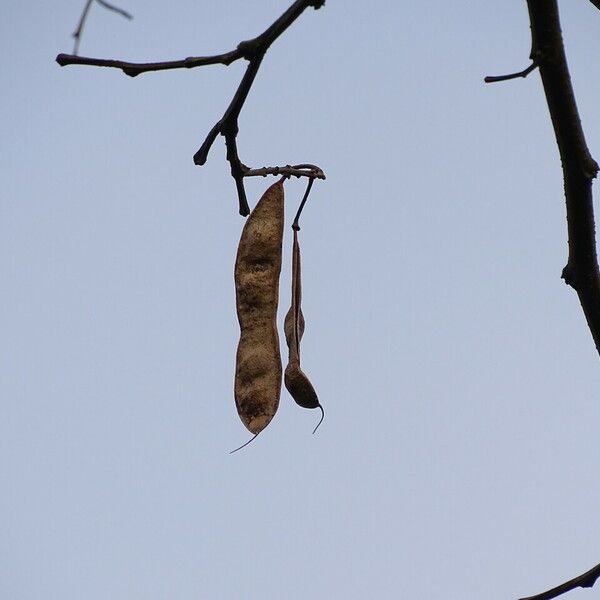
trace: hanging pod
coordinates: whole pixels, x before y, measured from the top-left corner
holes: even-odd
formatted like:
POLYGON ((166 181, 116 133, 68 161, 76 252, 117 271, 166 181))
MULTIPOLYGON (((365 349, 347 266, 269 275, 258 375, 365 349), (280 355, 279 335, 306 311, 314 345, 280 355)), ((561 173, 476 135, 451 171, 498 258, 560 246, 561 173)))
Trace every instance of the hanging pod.
POLYGON ((234 390, 237 411, 245 427, 256 436, 268 425, 277 411, 281 392, 282 367, 276 321, 277 315, 280 273, 281 269, 284 216, 284 202, 283 179, 267 189, 248 218, 243 229, 238 248, 234 272, 237 314, 240 327, 240 337, 237 349, 234 390))
POLYGON ((321 418, 313 431, 314 434, 324 418, 324 412, 314 388, 307 376, 300 368, 300 343, 305 327, 305 322, 301 307, 301 258, 298 237, 299 226, 298 222, 300 214, 310 191, 312 184, 311 180, 292 226, 294 232, 293 237, 292 264, 292 292, 291 305, 284 322, 284 329, 288 350, 288 363, 285 371, 284 380, 286 388, 296 403, 303 408, 319 408, 322 414, 321 418))

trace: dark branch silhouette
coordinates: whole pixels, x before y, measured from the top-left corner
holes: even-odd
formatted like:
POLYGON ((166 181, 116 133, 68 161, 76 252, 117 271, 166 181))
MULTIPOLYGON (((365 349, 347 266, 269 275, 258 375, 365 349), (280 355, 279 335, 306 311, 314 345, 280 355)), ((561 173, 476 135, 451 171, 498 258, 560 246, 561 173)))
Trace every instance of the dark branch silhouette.
POLYGON ((314 165, 308 164, 301 164, 297 165, 288 165, 281 167, 277 166, 273 167, 265 167, 253 169, 248 169, 244 171, 244 177, 275 175, 274 176, 282 175, 299 177, 304 176, 313 179, 326 179, 326 176, 320 168, 314 165))
MULTIPOLYGON (((133 77, 145 72, 184 68, 191 68, 215 64, 227 65, 242 58, 248 61, 248 65, 232 100, 222 117, 209 132, 201 146, 194 156, 194 164, 199 165, 205 164, 210 150, 216 138, 220 133, 225 139, 226 149, 232 175, 235 181, 238 195, 240 215, 246 216, 250 213, 243 181, 244 177, 251 176, 284 173, 284 169, 290 169, 289 165, 285 167, 273 167, 273 173, 249 168, 241 162, 237 151, 238 119, 261 64, 263 57, 273 42, 309 7, 320 9, 326 0, 296 0, 276 21, 257 37, 240 43, 235 50, 221 54, 203 57, 191 57, 176 61, 145 63, 133 63, 116 60, 97 59, 65 54, 59 54, 55 60, 62 66, 75 64, 116 68, 133 77)), ((298 169, 290 175, 324 178, 323 172, 318 168, 298 169)), ((81 19, 84 22, 92 0, 88 0, 81 19)), ((83 26, 81 23, 77 33, 79 38, 83 26)))
POLYGON ((562 277, 577 293, 598 352, 600 352, 600 275, 597 258, 595 235, 595 225, 592 192, 592 182, 598 171, 598 165, 588 150, 576 103, 566 59, 561 33, 557 0, 527 0, 532 31, 532 48, 531 59, 538 64, 561 159, 564 178, 568 232, 569 253, 567 264, 563 270, 562 277))
MULTIPOLYGON (((576 291, 597 350, 600 354, 600 274, 597 257, 592 191, 592 183, 598 172, 598 165, 589 152, 582 127, 570 78, 561 32, 557 0, 527 0, 532 36, 531 65, 522 72, 507 76, 485 78, 487 82, 506 80, 525 76, 538 66, 558 146, 563 172, 567 219, 569 251, 567 265, 563 268, 562 279, 576 291)), ((548 591, 522 600, 549 600, 579 587, 592 587, 600 575, 600 564, 589 571, 548 591)), ((600 8, 600 0, 591 0, 594 5, 600 8)))
POLYGON ((203 57, 190 57, 180 60, 163 62, 143 63, 132 63, 124 61, 108 59, 99 59, 67 54, 60 54, 55 58, 60 66, 73 65, 84 65, 117 68, 122 70, 126 74, 133 77, 145 72, 186 68, 192 68, 216 64, 228 65, 242 57, 241 53, 237 50, 222 54, 203 57))
MULTIPOLYGON (((557 0, 527 0, 532 34, 531 66, 523 71, 512 76, 487 77, 486 81, 498 81, 526 75, 537 66, 539 69, 560 154, 563 170, 568 230, 569 256, 561 276, 577 293, 597 350, 600 354, 600 275, 597 258, 595 235, 595 225, 592 195, 592 182, 598 171, 598 165, 588 150, 575 99, 563 45, 557 0)), ((600 5, 600 0, 592 0, 595 4, 600 5)))
POLYGON ((587 572, 545 592, 532 596, 519 599, 522 600, 550 600, 579 587, 584 588, 591 588, 593 586, 600 575, 600 563, 587 572))
POLYGON ((497 76, 487 76, 483 79, 487 83, 491 83, 504 81, 513 79, 518 78, 524 78, 532 72, 538 66, 536 62, 531 62, 533 63, 523 70, 518 72, 505 75, 497 76))
POLYGON ((104 0, 96 0, 98 3, 106 8, 115 12, 126 18, 131 19, 133 18, 131 14, 124 10, 104 0))

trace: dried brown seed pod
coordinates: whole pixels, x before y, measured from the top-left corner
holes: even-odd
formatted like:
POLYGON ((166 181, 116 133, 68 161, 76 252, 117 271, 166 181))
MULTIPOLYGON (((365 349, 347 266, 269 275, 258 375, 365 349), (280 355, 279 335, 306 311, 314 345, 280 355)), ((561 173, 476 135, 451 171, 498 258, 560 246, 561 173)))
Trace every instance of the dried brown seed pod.
POLYGON ((291 306, 285 318, 284 325, 285 336, 289 351, 288 358, 288 364, 285 370, 284 380, 286 388, 296 403, 300 406, 306 408, 320 408, 322 415, 321 419, 315 428, 313 434, 324 418, 324 412, 313 386, 307 376, 300 368, 300 341, 304 333, 305 323, 301 307, 301 268, 300 249, 298 239, 298 228, 294 226, 294 236, 292 258, 292 295, 291 306))
POLYGON ((282 368, 276 322, 281 264, 284 217, 284 202, 283 179, 268 188, 246 221, 239 243, 235 266, 236 307, 240 328, 240 338, 237 350, 234 392, 238 414, 248 430, 256 435, 266 427, 275 415, 279 402, 281 388, 282 368))

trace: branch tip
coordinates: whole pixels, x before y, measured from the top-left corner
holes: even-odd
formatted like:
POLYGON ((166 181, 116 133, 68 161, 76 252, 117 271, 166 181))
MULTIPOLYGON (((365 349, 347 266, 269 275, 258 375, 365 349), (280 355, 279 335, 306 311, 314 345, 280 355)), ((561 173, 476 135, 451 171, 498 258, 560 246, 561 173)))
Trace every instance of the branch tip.
POLYGON ((133 20, 133 15, 125 10, 111 4, 105 0, 96 0, 100 5, 111 11, 115 12, 120 15, 129 20, 133 20))
POLYGON ((538 63, 534 61, 533 63, 523 70, 518 72, 505 75, 495 76, 487 76, 483 79, 485 83, 493 83, 498 82, 505 81, 518 78, 523 78, 527 77, 530 73, 538 67, 538 63))

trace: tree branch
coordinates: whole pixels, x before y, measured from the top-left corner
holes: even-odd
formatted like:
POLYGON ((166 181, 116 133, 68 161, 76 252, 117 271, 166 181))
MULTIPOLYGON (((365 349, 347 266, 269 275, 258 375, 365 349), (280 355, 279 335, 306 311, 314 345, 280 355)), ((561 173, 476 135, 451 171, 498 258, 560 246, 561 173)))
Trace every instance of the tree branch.
MULTIPOLYGON (((557 0, 527 0, 532 34, 531 60, 538 65, 559 150, 563 171, 567 218, 569 251, 567 264, 563 270, 562 277, 577 293, 598 352, 600 353, 600 275, 597 258, 592 191, 592 182, 598 171, 598 166, 588 149, 577 108, 563 45, 557 0)), ((600 564, 589 571, 548 591, 522 600, 549 600, 579 587, 592 587, 600 575, 600 564)))
MULTIPOLYGON (((218 134, 224 135, 227 151, 227 159, 230 163, 231 173, 236 183, 239 203, 239 212, 244 217, 250 212, 242 179, 252 171, 241 162, 237 150, 238 118, 261 64, 264 55, 274 41, 310 6, 317 10, 324 5, 325 0, 296 0, 276 21, 257 37, 240 43, 235 50, 222 54, 204 57, 191 57, 177 61, 146 63, 133 63, 115 60, 89 58, 59 53, 56 60, 60 66, 76 64, 117 68, 132 77, 144 72, 204 66, 214 64, 228 65, 243 57, 249 63, 231 102, 222 117, 209 132, 201 146, 194 156, 194 164, 199 165, 205 164, 210 150, 218 134)), ((84 13, 86 15, 92 0, 88 0, 84 13)))
POLYGON ((550 600, 579 587, 584 588, 591 588, 593 586, 600 575, 600 563, 587 572, 545 592, 532 596, 519 599, 522 600, 550 600))
POLYGON ((178 69, 185 68, 187 69, 215 64, 222 64, 227 66, 236 60, 242 58, 242 54, 239 50, 234 50, 223 54, 201 57, 189 57, 184 59, 173 61, 146 63, 135 63, 117 60, 107 59, 99 59, 79 56, 72 54, 60 54, 56 57, 56 61, 60 66, 75 65, 83 65, 114 68, 121 69, 127 76, 134 77, 144 72, 178 69))
MULTIPOLYGON (((598 352, 600 353, 600 273, 597 259, 592 191, 592 182, 598 171, 598 165, 589 152, 578 112, 565 54, 561 31, 557 0, 527 0, 532 36, 531 65, 522 71, 510 75, 484 78, 486 82, 502 81, 528 75, 534 68, 539 67, 541 77, 562 163, 567 215, 569 251, 568 261, 561 276, 577 293, 589 328, 598 352)), ((600 564, 583 574, 543 593, 520 600, 550 600, 579 587, 592 587, 600 575, 600 564)), ((600 0, 590 0, 594 5, 600 8, 600 0)))
POLYGON ((567 264, 563 270, 562 276, 566 283, 576 290, 598 352, 600 353, 600 274, 597 260, 592 192, 592 182, 599 168, 588 149, 577 108, 568 68, 561 34, 557 0, 527 0, 532 34, 531 60, 538 65, 559 150, 563 170, 568 230, 569 255, 567 264))

